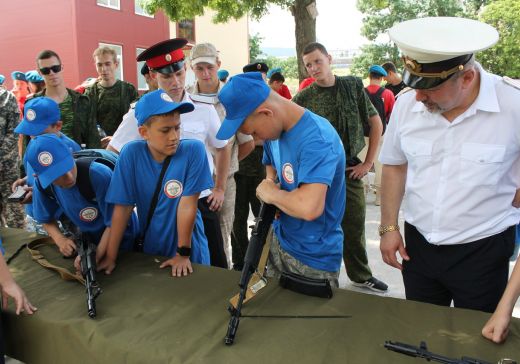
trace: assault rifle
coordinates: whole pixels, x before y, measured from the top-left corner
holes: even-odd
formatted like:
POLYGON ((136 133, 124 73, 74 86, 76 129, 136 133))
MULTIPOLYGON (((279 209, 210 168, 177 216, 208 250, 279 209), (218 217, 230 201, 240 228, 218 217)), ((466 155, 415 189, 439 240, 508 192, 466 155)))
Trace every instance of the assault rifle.
MULTIPOLYGON (((244 260, 244 265, 241 274, 239 285, 240 289, 237 304, 235 305, 231 304, 229 309, 231 316, 226 336, 224 341, 226 345, 232 345, 237 331, 240 319, 242 306, 246 298, 246 294, 248 290, 248 284, 258 267, 259 262, 269 229, 274 219, 276 207, 262 202, 260 208, 259 214, 255 222, 246 252, 244 260)), ((260 267, 262 273, 265 267, 260 267)))
POLYGON ((96 298, 103 292, 96 280, 96 245, 91 242, 90 235, 84 232, 79 232, 78 256, 80 257, 81 273, 85 281, 87 300, 88 317, 95 318, 97 313, 96 310, 96 298))
MULTIPOLYGON (((419 347, 403 343, 398 342, 386 341, 384 345, 385 348, 392 351, 409 356, 421 358, 431 361, 448 364, 493 364, 483 360, 467 357, 463 357, 460 359, 455 359, 435 354, 428 351, 426 343, 422 341, 419 347)), ((516 364, 516 361, 509 359, 501 359, 497 364, 516 364)))

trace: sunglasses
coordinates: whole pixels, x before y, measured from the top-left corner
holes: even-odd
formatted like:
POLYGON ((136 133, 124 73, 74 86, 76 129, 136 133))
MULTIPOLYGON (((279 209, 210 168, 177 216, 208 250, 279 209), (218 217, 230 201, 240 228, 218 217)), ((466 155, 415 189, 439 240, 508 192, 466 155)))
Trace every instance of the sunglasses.
POLYGON ((40 68, 40 72, 44 75, 49 75, 52 70, 53 73, 57 73, 61 71, 62 69, 62 65, 60 64, 61 65, 56 65, 49 67, 40 68))

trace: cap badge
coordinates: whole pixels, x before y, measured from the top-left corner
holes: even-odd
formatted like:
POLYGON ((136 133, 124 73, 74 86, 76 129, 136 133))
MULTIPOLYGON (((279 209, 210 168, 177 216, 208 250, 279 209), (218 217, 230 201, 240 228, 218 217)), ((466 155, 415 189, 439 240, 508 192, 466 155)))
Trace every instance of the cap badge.
POLYGON ((161 97, 164 101, 169 102, 173 102, 172 98, 166 93, 161 93, 161 97))
POLYGON ((183 188, 182 183, 176 180, 170 180, 165 184, 164 191, 167 197, 170 198, 176 198, 182 194, 183 188))
POLYGON ((171 62, 172 58, 171 54, 167 54, 165 55, 165 59, 167 62, 171 62))
POLYGON ((97 217, 98 215, 98 211, 96 208, 92 207, 86 207, 80 211, 80 218, 81 220, 86 222, 90 222, 94 221, 97 217))
POLYGON ((32 109, 28 109, 26 113, 26 119, 29 121, 33 121, 36 117, 36 112, 32 109))
POLYGON ((53 163, 53 159, 52 154, 49 152, 45 151, 38 154, 38 162, 44 167, 46 167, 53 163))
POLYGON ((405 62, 405 66, 410 70, 415 72, 420 73, 422 68, 420 64, 416 61, 411 59, 408 57, 403 57, 403 61, 405 62))
POLYGON ((257 64, 256 68, 259 70, 260 70, 262 66, 260 65, 262 64, 257 64))

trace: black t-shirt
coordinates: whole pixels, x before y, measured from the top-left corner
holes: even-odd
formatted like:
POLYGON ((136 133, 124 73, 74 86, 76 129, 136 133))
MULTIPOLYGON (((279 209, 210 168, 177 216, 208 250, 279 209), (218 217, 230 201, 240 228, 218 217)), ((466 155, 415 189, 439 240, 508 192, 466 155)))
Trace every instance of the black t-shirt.
POLYGON ((385 86, 386 89, 388 89, 393 92, 394 96, 398 96, 396 95, 407 86, 405 84, 402 80, 398 85, 393 85, 389 83, 388 82, 385 86))

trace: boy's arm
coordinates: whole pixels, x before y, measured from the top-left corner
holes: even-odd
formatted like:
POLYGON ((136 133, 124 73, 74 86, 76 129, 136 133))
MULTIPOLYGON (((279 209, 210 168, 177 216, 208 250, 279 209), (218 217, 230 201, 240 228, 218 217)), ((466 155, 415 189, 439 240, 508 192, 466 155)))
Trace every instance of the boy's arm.
POLYGON ((217 148, 215 155, 215 173, 216 175, 215 186, 212 190, 212 194, 208 196, 208 201, 210 204, 209 208, 213 211, 219 211, 223 204, 230 164, 231 154, 231 146, 228 144, 222 148, 217 148))
POLYGON ((134 206, 130 205, 122 205, 116 204, 114 207, 111 222, 111 226, 106 250, 106 254, 99 262, 98 267, 98 271, 104 270, 106 274, 110 274, 115 269, 119 247, 129 220, 133 210, 134 206))
MULTIPOLYGON (((199 192, 190 196, 182 196, 179 202, 177 213, 177 222, 176 220, 178 236, 177 246, 182 247, 191 248, 192 235, 197 212, 197 204, 199 196, 199 192)), ((172 276, 177 277, 186 276, 194 271, 191 265, 190 257, 184 257, 177 254, 174 257, 164 262, 160 265, 160 269, 170 265, 172 269, 172 276)))
POLYGON ((16 313, 18 316, 21 312, 25 312, 28 314, 32 314, 37 309, 29 301, 25 295, 22 289, 17 285, 8 269, 3 256, 0 252, 0 283, 2 298, 2 308, 4 309, 8 307, 8 298, 11 297, 14 299, 16 307, 16 313))
POLYGON ((520 265, 517 259, 513 272, 502 297, 495 311, 482 330, 482 335, 488 339, 498 343, 503 342, 506 338, 509 332, 509 325, 515 304, 520 294, 520 265))
POLYGON ((77 249, 75 242, 71 239, 62 234, 55 220, 42 224, 47 233, 51 237, 58 247, 61 253, 65 256, 71 256, 77 249))
POLYGON ((301 184, 299 187, 291 191, 281 190, 279 184, 277 184, 271 179, 265 178, 259 185, 256 191, 257 197, 266 203, 274 205, 285 213, 290 216, 308 221, 312 221, 321 216, 324 210, 326 195, 328 188, 327 184, 317 183, 301 184))

